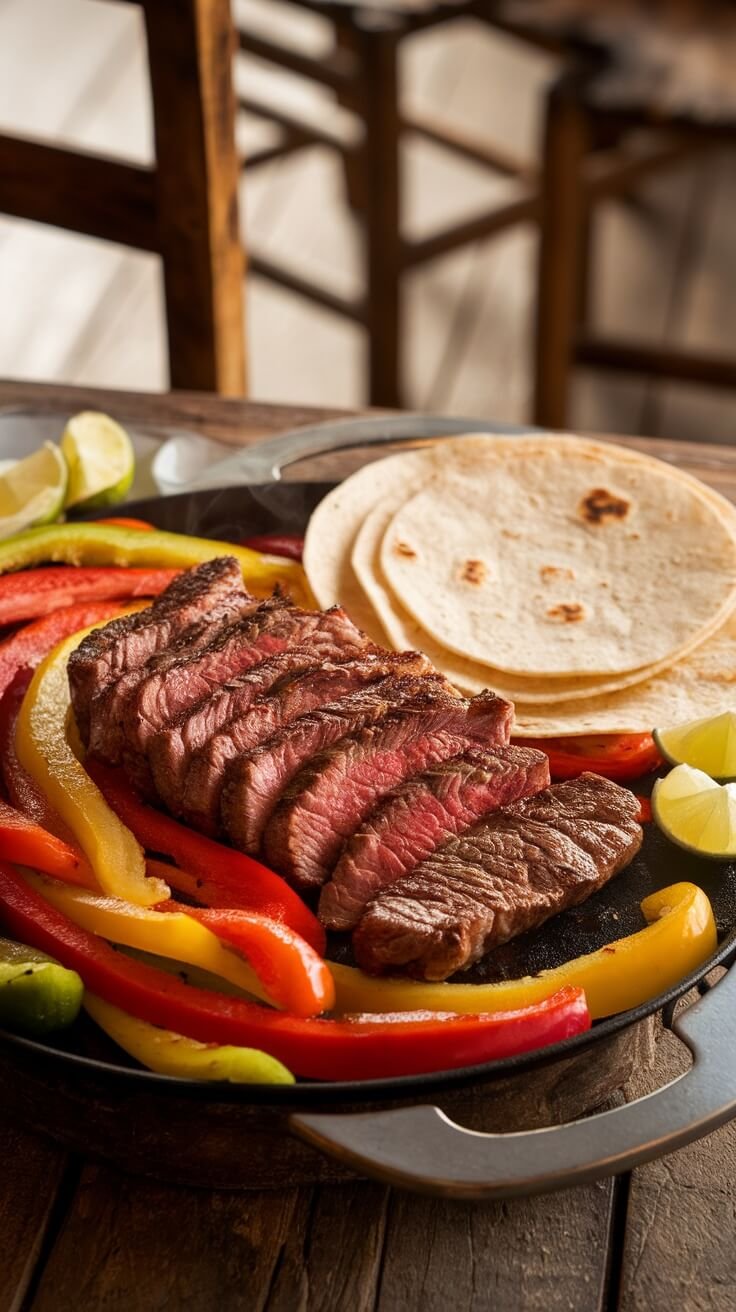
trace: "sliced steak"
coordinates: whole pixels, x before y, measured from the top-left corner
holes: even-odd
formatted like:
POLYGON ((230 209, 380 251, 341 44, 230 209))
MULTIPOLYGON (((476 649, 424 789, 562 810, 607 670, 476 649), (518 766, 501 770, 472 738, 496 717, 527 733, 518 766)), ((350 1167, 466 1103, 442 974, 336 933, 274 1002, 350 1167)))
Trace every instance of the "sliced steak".
POLYGON ((224 627, 210 644, 200 651, 159 663, 142 681, 128 701, 126 709, 126 748, 123 761, 130 770, 137 758, 145 757, 148 744, 159 730, 187 709, 196 705, 225 682, 245 672, 270 656, 294 646, 308 644, 317 663, 322 659, 322 644, 331 651, 335 643, 356 644, 363 636, 340 606, 325 612, 298 610, 284 597, 274 597, 261 604, 256 611, 242 620, 224 627))
POLYGON ((320 918, 330 928, 342 931, 355 927, 369 901, 383 889, 401 879, 451 837, 462 833, 484 816, 550 785, 548 758, 543 752, 511 746, 498 749, 475 747, 408 780, 390 793, 346 843, 329 882, 323 887, 319 905, 320 918))
POLYGON ((221 817, 224 828, 236 847, 251 854, 259 852, 264 830, 283 791, 305 765, 317 754, 350 734, 378 721, 391 710, 421 695, 428 686, 447 696, 445 679, 438 675, 425 675, 421 679, 389 677, 370 687, 347 695, 335 702, 299 717, 277 733, 268 743, 236 759, 227 767, 221 798, 221 817))
POLYGON ((537 925, 563 909, 582 902, 628 864, 641 846, 642 832, 637 820, 640 804, 631 792, 597 775, 586 774, 575 780, 559 784, 481 821, 463 836, 450 840, 411 873, 377 896, 369 905, 352 937, 356 961, 371 974, 404 970, 417 977, 440 981, 471 964, 492 948, 537 925))
MULTIPOLYGON (((148 756, 157 792, 168 807, 175 812, 180 812, 185 777, 195 754, 228 724, 246 714, 255 701, 290 679, 319 667, 319 659, 309 645, 291 647, 260 663, 236 679, 229 681, 193 707, 183 712, 153 737, 148 748, 148 756)), ((323 633, 320 638, 319 657, 326 661, 342 662, 372 651, 373 646, 362 632, 356 629, 353 636, 339 631, 331 641, 330 633, 323 633)))
POLYGON ((396 654, 381 652, 364 655, 359 659, 338 663, 327 661, 318 668, 280 681, 268 696, 259 697, 244 714, 230 721, 222 731, 212 736, 203 748, 192 757, 186 774, 182 797, 182 814, 188 822, 213 834, 219 827, 220 798, 226 768, 230 761, 266 742, 283 727, 299 717, 390 675, 407 676, 432 672, 427 657, 413 651, 396 654))
POLYGON ((185 572, 173 581, 148 609, 112 621, 88 635, 70 657, 68 671, 71 699, 78 728, 85 745, 89 738, 89 708, 92 698, 126 671, 139 667, 153 654, 166 648, 177 634, 206 616, 212 607, 231 595, 245 595, 241 569, 234 557, 217 558, 185 572))
POLYGON ((89 705, 89 749, 94 755, 114 765, 121 762, 127 738, 129 723, 129 707, 135 692, 154 670, 164 670, 182 659, 184 654, 188 656, 209 646, 219 632, 237 620, 253 614, 263 604, 245 593, 231 593, 210 606, 206 618, 185 626, 172 627, 165 648, 156 652, 138 666, 130 669, 105 686, 92 699, 89 705))
POLYGON ((488 691, 470 700, 434 695, 425 690, 411 705, 406 705, 342 743, 325 750, 292 781, 271 818, 264 836, 264 850, 267 860, 298 887, 306 888, 324 884, 336 863, 343 841, 351 836, 375 806, 392 788, 432 765, 457 755, 473 742, 495 747, 508 742, 513 706, 488 691))

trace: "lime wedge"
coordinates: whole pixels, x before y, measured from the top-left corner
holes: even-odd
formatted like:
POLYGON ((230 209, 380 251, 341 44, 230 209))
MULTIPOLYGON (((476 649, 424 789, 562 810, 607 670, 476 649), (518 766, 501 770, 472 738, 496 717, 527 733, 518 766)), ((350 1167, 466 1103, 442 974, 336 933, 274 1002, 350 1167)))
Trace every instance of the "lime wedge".
POLYGON ((60 515, 64 507, 68 478, 66 462, 57 446, 47 441, 41 449, 22 460, 14 462, 0 473, 0 540, 6 539, 31 527, 51 522, 60 515))
POLYGON ((702 771, 682 763, 656 783, 652 796, 653 817, 664 834, 678 845, 700 856, 726 860, 736 856, 736 784, 719 784, 702 771))
POLYGON ((84 509, 110 506, 122 500, 130 489, 135 473, 135 456, 131 441, 124 429, 106 414, 88 411, 77 414, 68 421, 61 440, 61 449, 69 469, 69 482, 66 505, 84 509))
POLYGON ((736 780, 736 712, 726 711, 720 715, 694 720, 667 730, 655 730, 653 736, 661 755, 673 765, 687 764, 721 781, 736 780))

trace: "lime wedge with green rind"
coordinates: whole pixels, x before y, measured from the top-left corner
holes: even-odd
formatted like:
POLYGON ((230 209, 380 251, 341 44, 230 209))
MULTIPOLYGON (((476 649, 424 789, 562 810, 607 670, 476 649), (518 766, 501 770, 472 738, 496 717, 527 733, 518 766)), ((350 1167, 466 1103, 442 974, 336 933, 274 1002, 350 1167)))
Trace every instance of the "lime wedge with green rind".
POLYGON ((726 711, 718 715, 695 720, 664 730, 654 729, 653 737, 662 756, 672 765, 687 764, 720 781, 736 780, 736 711, 726 711))
POLYGON ((666 836, 673 842, 698 856, 724 860, 736 857, 736 784, 719 784, 706 773, 687 764, 681 764, 656 783, 652 795, 652 810, 655 821, 666 836))
POLYGON ((82 510, 107 507, 118 503, 124 499, 131 487, 135 474, 135 454, 129 436, 117 422, 101 412, 85 411, 74 416, 68 421, 61 440, 61 449, 69 469, 69 479, 66 506, 82 510))
POLYGON ((80 1010, 84 990, 82 981, 77 973, 62 966, 42 952, 0 937, 0 1026, 25 1035, 41 1035, 65 1028, 72 1024, 80 1010))
POLYGON ((57 519, 63 510, 67 493, 68 479, 67 464, 58 446, 47 441, 40 449, 24 459, 14 462, 0 470, 0 540, 5 540, 32 527, 47 524, 57 519))

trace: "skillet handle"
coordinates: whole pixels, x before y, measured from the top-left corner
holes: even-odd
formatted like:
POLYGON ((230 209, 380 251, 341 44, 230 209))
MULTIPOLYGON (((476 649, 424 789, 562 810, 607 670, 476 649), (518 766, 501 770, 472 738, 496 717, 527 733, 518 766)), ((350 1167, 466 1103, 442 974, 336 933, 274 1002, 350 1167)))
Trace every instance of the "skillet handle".
POLYGON ((469 433, 488 433, 496 435, 518 435, 531 429, 490 423, 486 420, 436 417, 412 414, 379 418, 338 420, 298 429, 253 445, 210 466, 187 485, 187 490, 244 484, 261 484, 279 480, 286 467, 303 459, 350 448, 446 438, 469 433))
POLYGON ((673 1022, 672 1031, 687 1044, 693 1055, 693 1067, 670 1084, 632 1103, 568 1124, 517 1133, 496 1134, 465 1130, 433 1106, 345 1115, 291 1115, 290 1128, 313 1145, 365 1175, 417 1192, 457 1198, 494 1199, 547 1192, 623 1172, 700 1138, 736 1116, 736 966, 673 1022))

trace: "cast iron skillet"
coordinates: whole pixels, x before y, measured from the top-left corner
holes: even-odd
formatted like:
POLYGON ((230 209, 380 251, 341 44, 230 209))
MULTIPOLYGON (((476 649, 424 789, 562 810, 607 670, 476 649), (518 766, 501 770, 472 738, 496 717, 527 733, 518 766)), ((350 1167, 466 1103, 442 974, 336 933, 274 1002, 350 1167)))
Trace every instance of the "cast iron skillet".
MULTIPOLYGON (((719 931, 719 948, 702 969, 644 1005, 596 1023, 591 1031, 538 1053, 432 1075, 357 1082, 305 1082, 294 1088, 266 1086, 227 1086, 227 1102, 288 1109, 290 1130, 361 1173, 412 1189, 461 1197, 500 1197, 551 1190, 625 1170, 704 1135, 736 1114, 736 970, 729 971, 709 990, 703 979, 716 966, 729 964, 736 955, 736 866, 699 860, 667 842, 653 825, 646 825, 643 849, 628 869, 585 903, 490 955, 470 977, 478 980, 529 975, 592 950, 643 927, 638 905, 648 893, 685 879, 702 887, 711 900, 719 931), (596 1045, 664 1008, 665 1019, 694 1055, 692 1068, 667 1087, 633 1103, 568 1125, 501 1135, 463 1129, 430 1104, 348 1114, 323 1110, 325 1106, 416 1099, 517 1075, 596 1045), (703 996, 673 1020, 674 1002, 697 983, 703 996)), ((410 437, 424 438, 469 431, 471 423, 402 416, 399 420, 345 421, 295 433, 237 455, 207 473, 200 481, 223 480, 231 484, 132 504, 125 511, 167 529, 236 541, 255 532, 302 532, 310 513, 331 485, 280 481, 280 466, 301 455, 410 437), (264 481, 233 487, 252 473, 264 481)), ((222 1087, 174 1079, 88 1055, 84 1026, 59 1040, 34 1041, 0 1031, 0 1043, 31 1059, 42 1058, 65 1073, 122 1079, 144 1092, 168 1095, 185 1091, 204 1103, 224 1100, 222 1087)), ((473 422, 473 430, 499 431, 473 422)))

